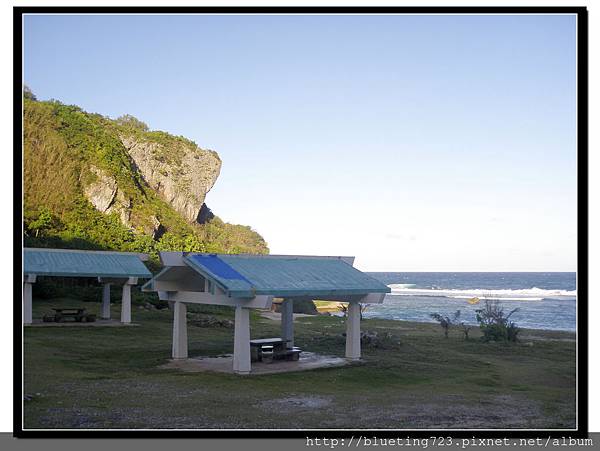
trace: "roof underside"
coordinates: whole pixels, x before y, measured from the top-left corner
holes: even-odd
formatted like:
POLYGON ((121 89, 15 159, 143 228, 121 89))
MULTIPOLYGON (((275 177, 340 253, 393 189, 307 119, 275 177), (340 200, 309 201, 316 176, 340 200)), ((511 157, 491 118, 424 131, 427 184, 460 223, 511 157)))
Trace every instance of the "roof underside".
POLYGON ((256 295, 291 296, 316 296, 357 295, 373 293, 386 293, 391 291, 386 285, 359 271, 341 258, 321 257, 299 257, 236 255, 190 254, 185 257, 186 263, 201 274, 213 280, 225 290, 229 295, 239 297, 252 297, 256 295))
POLYGON ((113 252, 85 251, 73 251, 25 248, 24 253, 24 273, 42 276, 94 277, 129 278, 127 277, 151 278, 152 274, 141 261, 138 254, 132 254, 113 252))

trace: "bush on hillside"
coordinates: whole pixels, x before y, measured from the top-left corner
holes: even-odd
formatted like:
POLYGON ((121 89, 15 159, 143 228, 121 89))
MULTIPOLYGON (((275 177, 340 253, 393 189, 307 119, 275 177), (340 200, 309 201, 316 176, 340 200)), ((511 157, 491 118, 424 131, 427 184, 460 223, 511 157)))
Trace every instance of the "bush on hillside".
POLYGON ((116 123, 122 126, 139 130, 144 131, 148 131, 149 129, 148 125, 142 121, 129 114, 126 114, 119 117, 115 120, 116 123))
POLYGON ((33 101, 37 100, 36 96, 35 95, 27 85, 24 85, 23 88, 23 98, 26 99, 33 100, 33 101))

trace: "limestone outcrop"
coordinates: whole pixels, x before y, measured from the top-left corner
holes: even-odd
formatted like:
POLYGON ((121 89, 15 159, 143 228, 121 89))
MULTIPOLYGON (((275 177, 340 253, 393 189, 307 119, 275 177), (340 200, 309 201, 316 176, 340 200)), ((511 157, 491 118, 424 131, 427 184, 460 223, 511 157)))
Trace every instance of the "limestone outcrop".
POLYGON ((128 227, 131 227, 131 199, 127 198, 118 188, 118 184, 114 177, 108 175, 103 171, 93 166, 89 168, 95 176, 95 180, 82 189, 87 199, 93 204, 95 208, 101 212, 109 214, 114 212, 118 214, 122 223, 128 227))
POLYGON ((221 161, 216 152, 202 149, 188 142, 181 141, 174 145, 166 146, 157 142, 139 139, 134 136, 119 136, 137 169, 148 185, 155 191, 190 223, 196 221, 204 203, 206 195, 213 186, 219 175, 221 167, 221 161))
POLYGON ((96 176, 96 180, 84 187, 84 194, 97 210, 104 213, 108 212, 115 199, 118 189, 117 183, 115 179, 107 175, 99 169, 91 166, 90 171, 96 176))

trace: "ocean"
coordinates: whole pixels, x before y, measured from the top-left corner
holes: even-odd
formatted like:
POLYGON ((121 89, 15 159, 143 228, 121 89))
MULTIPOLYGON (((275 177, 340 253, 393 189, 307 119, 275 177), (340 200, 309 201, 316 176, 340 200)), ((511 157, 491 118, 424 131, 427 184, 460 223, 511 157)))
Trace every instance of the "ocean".
POLYGON ((572 272, 522 273, 515 272, 509 273, 476 272, 463 273, 433 272, 380 272, 368 274, 389 286, 393 292, 387 294, 383 304, 371 304, 363 315, 367 318, 380 318, 421 322, 434 322, 429 314, 438 313, 451 316, 456 310, 461 310, 461 320, 467 323, 476 324, 475 310, 481 307, 485 299, 498 299, 507 313, 516 308, 520 309, 510 317, 520 327, 525 328, 572 331, 576 331, 576 273, 572 272), (475 297, 480 298, 479 304, 471 304, 467 301, 475 297))

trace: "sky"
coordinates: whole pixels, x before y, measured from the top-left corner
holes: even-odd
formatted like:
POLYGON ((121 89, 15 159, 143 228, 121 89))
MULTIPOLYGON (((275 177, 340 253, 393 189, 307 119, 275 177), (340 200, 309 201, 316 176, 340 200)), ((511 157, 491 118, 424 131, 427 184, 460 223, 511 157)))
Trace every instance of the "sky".
POLYGON ((223 162, 222 173, 205 201, 224 221, 249 225, 266 239, 273 254, 356 255, 355 267, 367 271, 575 271, 577 263, 576 110, 576 17, 571 15, 433 16, 405 15, 373 16, 321 15, 57 16, 29 16, 24 23, 24 80, 39 99, 57 99, 113 118, 130 113, 154 128, 190 138, 201 147, 217 150, 223 162))

